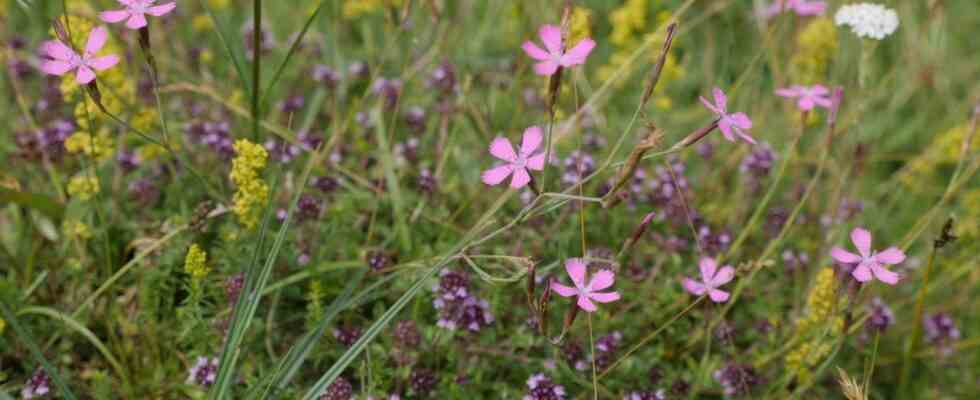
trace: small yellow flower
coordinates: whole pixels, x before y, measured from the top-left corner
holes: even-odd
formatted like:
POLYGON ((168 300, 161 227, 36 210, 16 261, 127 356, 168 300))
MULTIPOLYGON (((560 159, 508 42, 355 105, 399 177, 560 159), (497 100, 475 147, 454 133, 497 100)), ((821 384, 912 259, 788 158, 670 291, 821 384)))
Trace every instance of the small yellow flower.
POLYGON ((208 0, 208 3, 211 8, 217 10, 222 10, 226 9, 230 6, 231 2, 231 0, 208 0))
POLYGON ((593 14, 590 9, 578 6, 574 6, 569 23, 570 28, 569 37, 569 43, 576 43, 591 36, 591 19, 593 14))
POLYGON ((66 236, 82 240, 88 240, 92 235, 91 228, 82 221, 74 219, 66 219, 62 226, 62 230, 66 236))
POLYGON ((100 187, 98 179, 91 174, 84 173, 75 176, 71 178, 68 184, 67 189, 68 194, 83 201, 87 201, 100 192, 100 187))
POLYGON ((797 36, 797 52, 790 58, 790 74, 794 81, 803 84, 812 84, 824 81, 830 62, 836 54, 839 45, 837 39, 836 29, 832 20, 826 17, 818 17, 808 24, 797 36))
POLYGON ((199 281, 206 277, 210 271, 206 264, 207 258, 207 253, 196 244, 192 244, 188 250, 185 259, 184 269, 195 281, 199 281))
POLYGON ((112 157, 114 150, 114 141, 107 131, 103 129, 99 133, 94 136, 87 132, 83 131, 77 131, 65 140, 64 145, 67 152, 71 154, 77 154, 81 153, 94 158, 100 161, 104 161, 112 157))
POLYGON ((214 26, 213 22, 209 15, 205 14, 199 14, 192 18, 191 25, 194 31, 199 32, 208 32, 213 30, 214 26))
POLYGON ((268 186, 263 182, 259 174, 265 168, 268 157, 267 151, 260 145, 242 139, 235 142, 234 147, 237 156, 232 160, 232 170, 229 177, 238 189, 234 196, 232 210, 238 218, 240 223, 247 229, 251 229, 257 226, 261 210, 264 206, 269 194, 268 186))

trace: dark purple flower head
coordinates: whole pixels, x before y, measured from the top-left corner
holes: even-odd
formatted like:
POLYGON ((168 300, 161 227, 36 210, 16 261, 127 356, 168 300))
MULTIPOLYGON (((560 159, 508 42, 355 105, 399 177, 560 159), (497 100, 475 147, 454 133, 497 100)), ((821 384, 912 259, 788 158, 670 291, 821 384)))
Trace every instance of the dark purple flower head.
POLYGON ((409 128, 416 133, 424 132, 426 127, 426 118, 427 116, 425 111, 422 107, 416 106, 412 106, 404 113, 404 119, 409 128))
POLYGON ((562 176, 562 183, 569 185, 574 185, 595 171, 595 163, 592 156, 579 150, 574 150, 563 162, 565 170, 562 176))
POLYGON ((691 386, 688 382, 681 378, 677 378, 671 385, 670 389, 670 393, 679 396, 685 396, 690 390, 691 386))
POLYGON ((228 300, 228 303, 233 305, 236 303, 245 283, 245 273, 237 273, 227 278, 224 285, 226 296, 228 300))
POLYGON ((355 61, 348 66, 348 73, 351 78, 357 80, 364 80, 370 77, 370 69, 367 63, 360 61, 355 61))
POLYGON ((408 163, 413 164, 417 163, 419 158, 418 153, 419 145, 420 143, 418 138, 414 137, 411 137, 403 142, 396 144, 393 149, 398 158, 399 163, 408 163))
POLYGON ((719 231, 713 231, 708 225, 702 225, 698 230, 698 238, 701 245, 706 253, 713 256, 720 254, 728 249, 732 240, 731 236, 728 232, 723 230, 719 231))
POLYGON ((265 142, 264 146, 269 154, 270 159, 275 160, 281 163, 288 163, 301 154, 302 150, 299 146, 294 145, 277 138, 270 138, 265 142))
POLYGON ((337 377, 324 391, 318 398, 318 400, 349 400, 353 398, 353 386, 348 380, 343 377, 337 377))
POLYGON ((212 385, 215 383, 219 366, 219 359, 216 357, 212 357, 200 356, 189 370, 187 382, 193 384, 207 387, 212 385))
POLYGON ((233 141, 230 124, 225 120, 220 122, 198 122, 190 123, 185 126, 186 131, 193 141, 207 146, 216 153, 223 159, 228 160, 232 158, 235 154, 233 147, 233 141))
POLYGON ((582 371, 587 369, 589 367, 586 361, 584 350, 578 342, 574 340, 567 340, 561 345, 560 352, 561 358, 566 361, 571 368, 582 371))
POLYGON ((428 81, 428 86, 440 91, 442 95, 446 95, 454 93, 456 90, 456 71, 454 66, 446 60, 440 64, 430 73, 428 81))
POLYGON ((802 251, 795 251, 791 249, 787 249, 783 251, 782 256, 785 270, 790 273, 804 270, 808 265, 810 260, 808 254, 802 251))
POLYGON ((321 83, 326 87, 331 89, 335 88, 341 79, 340 73, 326 65, 318 64, 313 67, 311 74, 314 81, 321 83))
POLYGON ((28 380, 21 391, 22 398, 29 399, 44 397, 50 393, 50 385, 51 383, 50 379, 46 373, 42 368, 37 368, 32 376, 28 380))
POLYGON ((160 191, 156 184, 149 178, 142 178, 131 181, 128 185, 128 193, 131 199, 137 202, 142 206, 150 206, 156 203, 160 195, 160 191))
POLYGON ((873 298, 869 306, 869 316, 865 323, 865 328, 868 333, 883 332, 890 326, 894 324, 895 320, 891 309, 879 298, 873 298))
POLYGON ((335 329, 333 332, 334 337, 336 338, 338 342, 348 348, 354 344, 361 336, 362 332, 360 328, 353 326, 343 326, 335 329))
POLYGON ((960 332, 951 316, 946 313, 939 312, 926 317, 923 322, 924 327, 927 340, 932 344, 936 346, 941 356, 945 357, 951 355, 953 351, 953 345, 961 336, 960 332))
POLYGON ((437 294, 438 299, 442 299, 448 301, 454 301, 463 299, 469 297, 469 278, 465 273, 450 269, 445 269, 440 272, 439 282, 432 288, 437 294))
POLYGON ((390 110, 394 108, 398 101, 402 91, 403 84, 400 79, 392 79, 380 78, 372 85, 372 92, 376 95, 380 96, 383 100, 386 108, 390 110))
POLYGON ((563 400, 567 397, 564 387, 556 384, 548 377, 540 373, 531 376, 527 381, 528 391, 522 400, 563 400))
POLYGON ((375 271, 379 271, 389 267, 393 265, 392 257, 385 252, 381 250, 376 250, 374 251, 370 251, 367 255, 367 261, 368 265, 371 269, 375 271))
POLYGON ((436 179, 428 169, 423 168, 419 172, 416 182, 418 189, 423 193, 430 195, 435 194, 438 190, 438 182, 436 179))
POLYGON ((116 155, 116 160, 120 168, 123 172, 128 174, 138 168, 140 164, 140 160, 134 151, 129 150, 125 149, 120 149, 116 155))
POLYGON ((714 377, 722 386, 726 395, 734 397, 746 396, 757 385, 762 383, 762 379, 750 365, 731 362, 722 368, 714 372, 714 377))
POLYGON ((305 97, 301 95, 292 95, 279 102, 277 106, 283 113, 288 114, 295 113, 301 111, 305 105, 305 97))
POLYGON ((328 193, 332 192, 340 186, 336 178, 329 176, 314 177, 312 185, 324 193, 328 193))
POLYGON ((415 349, 421 342, 421 334, 415 322, 411 320, 404 320, 397 323, 394 329, 393 336, 397 344, 404 349, 415 349))
POLYGON ((663 390, 659 390, 655 391, 636 391, 628 393, 622 400, 665 400, 666 398, 663 390))
POLYGON ((309 220, 314 220, 319 218, 322 208, 322 202, 319 198, 307 193, 303 193, 297 201, 297 206, 298 216, 300 221, 309 220))
POLYGON ((438 378, 434 371, 424 368, 414 368, 410 375, 410 385, 414 393, 419 397, 424 397, 431 393, 436 387, 438 383, 438 378))
MULTIPOLYGON (((249 21, 242 29, 242 36, 246 52, 246 57, 251 60, 254 52, 254 40, 253 36, 254 32, 254 21, 249 21)), ((271 29, 263 24, 260 31, 260 45, 259 52, 263 54, 267 53, 273 49, 276 45, 275 39, 271 32, 271 29)))

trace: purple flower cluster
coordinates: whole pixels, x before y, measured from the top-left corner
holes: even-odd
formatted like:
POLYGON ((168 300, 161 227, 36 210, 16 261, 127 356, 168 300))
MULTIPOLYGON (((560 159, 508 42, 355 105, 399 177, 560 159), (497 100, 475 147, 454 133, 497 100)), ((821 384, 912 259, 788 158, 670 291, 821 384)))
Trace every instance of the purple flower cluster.
POLYGON ((46 373, 42 368, 37 368, 32 376, 28 380, 21 391, 22 398, 27 399, 31 399, 43 397, 50 393, 50 386, 51 382, 50 379, 46 373))
POLYGON ((194 142, 207 146, 216 153, 223 159, 230 160, 235 154, 233 147, 234 140, 231 134, 231 127, 228 121, 214 122, 204 121, 206 122, 196 122, 190 123, 185 126, 185 130, 194 142))
POLYGON ((207 387, 212 385, 215 383, 219 366, 219 360, 215 357, 200 356, 189 370, 187 382, 189 383, 207 387))
POLYGON ((873 298, 869 306, 869 316, 865 323, 866 333, 884 332, 887 328, 895 323, 895 319, 892 310, 879 298, 873 298))
POLYGON ((567 185, 573 185, 579 182, 595 171, 595 163, 592 156, 582 151, 576 150, 568 155, 563 162, 565 169, 564 173, 561 178, 563 183, 567 185))
POLYGON ((596 340, 594 345, 595 349, 594 357, 595 365, 598 372, 604 370, 608 367, 615 361, 615 356, 618 349, 622 342, 623 336, 621 332, 617 331, 603 336, 596 340))
POLYGON ((318 400, 349 400, 353 398, 353 386, 348 380, 343 377, 338 377, 319 395, 318 400))
POLYGON ((351 326, 344 326, 336 328, 333 332, 333 335, 338 342, 344 346, 349 348, 361 337, 362 331, 359 327, 351 326))
POLYGON ((436 292, 436 297, 433 301, 433 305, 439 312, 438 326, 444 328, 452 330, 462 328, 472 332, 477 332, 494 322, 494 318, 489 309, 489 304, 484 300, 478 298, 470 292, 469 278, 463 273, 446 269, 441 272, 439 282, 433 286, 433 291, 436 292))
POLYGON ((424 397, 431 393, 436 387, 438 383, 438 378, 434 371, 424 368, 414 368, 410 375, 410 386, 417 397, 424 397))
POLYGON ((768 143, 762 143, 753 147, 752 151, 743 159, 740 168, 741 172, 747 174, 747 185, 753 193, 757 192, 761 187, 761 181, 769 175, 776 159, 776 156, 771 147, 768 143))
POLYGON ((565 399, 566 393, 564 387, 556 384, 548 377, 540 373, 531 376, 527 381, 528 391, 522 400, 561 400, 565 399))
POLYGON ((729 396, 736 397, 747 395, 757 385, 762 383, 762 379, 750 365, 731 362, 722 368, 714 372, 714 377, 723 387, 724 393, 729 396))
POLYGON ((58 119, 53 121, 45 128, 37 130, 22 132, 15 135, 14 140, 17 147, 17 154, 20 158, 31 161, 36 161, 44 159, 55 162, 59 162, 65 153, 64 142, 76 129, 75 124, 68 120, 58 119))
POLYGON ((944 357, 951 355, 953 352, 953 345, 961 336, 960 332, 951 316, 945 313, 940 312, 927 316, 923 322, 927 340, 936 347, 940 355, 944 357))
POLYGON ((589 365, 586 360, 584 350, 578 342, 573 340, 566 340, 562 345, 560 349, 560 353, 563 360, 565 360, 570 367, 579 371, 583 371, 589 368, 589 365))
POLYGON ((655 391, 637 391, 631 392, 624 396, 623 400, 665 400, 666 398, 663 390, 659 390, 655 391))

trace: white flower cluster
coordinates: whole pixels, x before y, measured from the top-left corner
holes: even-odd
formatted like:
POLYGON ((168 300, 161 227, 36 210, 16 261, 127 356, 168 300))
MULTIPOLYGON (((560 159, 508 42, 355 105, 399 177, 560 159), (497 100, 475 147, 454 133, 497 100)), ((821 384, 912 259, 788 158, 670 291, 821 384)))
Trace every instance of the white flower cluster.
POLYGON ((853 33, 861 37, 881 40, 895 32, 899 25, 899 21, 897 13, 893 10, 878 4, 866 3, 846 5, 840 8, 835 15, 835 21, 838 26, 845 25, 850 27, 853 33))

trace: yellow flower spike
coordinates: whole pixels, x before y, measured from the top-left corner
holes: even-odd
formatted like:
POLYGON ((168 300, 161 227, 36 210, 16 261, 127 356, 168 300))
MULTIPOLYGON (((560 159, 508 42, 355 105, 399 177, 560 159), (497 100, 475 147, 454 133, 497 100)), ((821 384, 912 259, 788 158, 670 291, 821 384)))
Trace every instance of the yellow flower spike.
POLYGON ((192 244, 188 250, 185 259, 184 270, 191 276, 194 281, 199 281, 205 278, 211 270, 206 266, 207 257, 207 253, 196 244, 192 244))
POLYGON ((83 174, 77 175, 70 179, 67 188, 67 192, 70 196, 86 202, 100 192, 100 186, 97 178, 84 172, 83 174))
POLYGON ((91 228, 86 224, 81 221, 73 219, 66 219, 62 226, 62 230, 65 235, 72 238, 82 240, 87 240, 91 238, 92 234, 91 228))
POLYGON ((232 161, 232 170, 229 176, 232 182, 238 189, 233 198, 232 210, 236 215, 240 223, 247 229, 253 229, 258 223, 261 211, 269 195, 269 188, 260 178, 261 171, 265 168, 268 157, 267 151, 260 145, 251 142, 245 139, 235 141, 234 148, 236 156, 232 161))
POLYGON ((570 26, 569 43, 576 43, 591 36, 591 21, 593 13, 590 9, 578 6, 574 7, 571 15, 569 24, 570 26))

